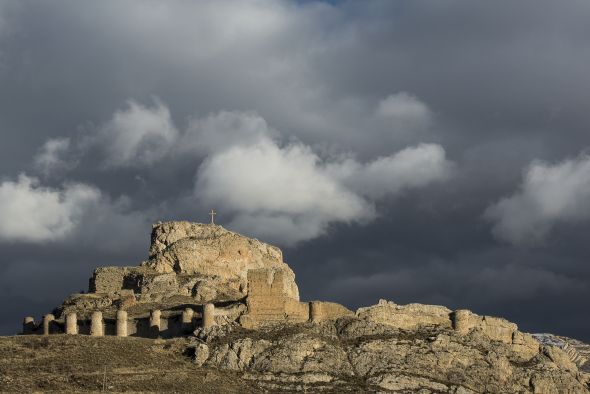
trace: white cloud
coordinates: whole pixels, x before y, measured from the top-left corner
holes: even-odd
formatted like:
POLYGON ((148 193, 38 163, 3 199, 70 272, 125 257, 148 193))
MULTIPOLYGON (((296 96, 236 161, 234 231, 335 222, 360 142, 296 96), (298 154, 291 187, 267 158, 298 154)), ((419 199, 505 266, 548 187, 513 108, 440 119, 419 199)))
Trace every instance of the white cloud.
POLYGON ((21 174, 16 181, 6 180, 0 183, 0 241, 38 243, 72 241, 103 251, 118 252, 131 245, 135 246, 139 244, 143 247, 148 238, 142 235, 145 229, 157 215, 152 208, 142 212, 132 210, 131 201, 124 196, 113 201, 96 187, 81 183, 66 183, 59 188, 42 187, 38 179, 21 174))
POLYGON ((373 216, 373 209, 369 203, 344 187, 336 180, 330 177, 321 161, 309 148, 299 144, 292 144, 282 148, 270 140, 264 139, 257 144, 247 147, 236 146, 212 156, 199 168, 195 192, 205 203, 218 205, 238 214, 232 225, 241 231, 253 226, 265 233, 272 239, 281 239, 289 243, 316 237, 324 232, 328 223, 334 221, 347 222, 373 216))
MULTIPOLYGON (((266 239, 292 244, 317 237, 325 233, 332 223, 364 223, 376 218, 376 201, 387 198, 393 198, 407 190, 446 180, 450 174, 452 164, 446 159, 444 149, 438 144, 420 144, 365 162, 357 161, 351 152, 338 152, 334 157, 323 157, 309 146, 293 138, 286 144, 278 132, 270 127, 264 118, 253 112, 223 111, 200 118, 191 119, 186 130, 178 131, 173 125, 168 108, 156 99, 155 106, 149 107, 130 100, 126 109, 117 111, 109 122, 99 128, 98 136, 86 140, 82 149, 97 147, 104 153, 104 168, 149 166, 164 160, 175 160, 182 156, 201 161, 195 183, 195 195, 202 204, 222 210, 231 217, 229 226, 237 230, 255 234, 266 239)), ((387 101, 403 101, 408 108, 419 107, 419 102, 408 95, 391 96, 387 101)), ((53 162, 55 155, 49 154, 45 161, 53 162)), ((415 108, 406 112, 420 112, 415 108)))
POLYGON ((0 240, 38 242, 51 241, 63 239, 71 233, 79 223, 87 207, 95 204, 102 198, 99 190, 88 185, 75 183, 67 184, 61 189, 42 187, 36 179, 21 174, 17 181, 3 181, 0 185, 0 234, 0 240))
POLYGON ((34 165, 36 169, 46 176, 56 172, 57 171, 61 171, 73 168, 77 164, 70 158, 67 157, 70 150, 70 138, 51 138, 46 141, 34 158, 34 165))
POLYGON ((132 100, 127 101, 127 108, 116 112, 110 121, 101 127, 96 135, 89 138, 83 143, 87 146, 97 146, 104 150, 106 157, 103 165, 108 168, 141 166, 150 165, 166 157, 170 149, 176 142, 178 138, 178 132, 173 123, 168 108, 155 98, 153 106, 145 106, 132 100))
POLYGON ((509 197, 504 198, 488 208, 485 212, 485 217, 494 223, 493 232, 496 237, 514 244, 531 244, 543 240, 550 232, 553 226, 558 223, 573 223, 590 219, 590 156, 583 156, 573 159, 569 159, 554 165, 542 162, 534 162, 529 166, 519 191, 509 197))
POLYGON ((361 195, 376 199, 396 195, 407 189, 425 186, 431 183, 446 180, 451 175, 452 165, 446 158, 445 150, 438 144, 421 144, 420 145, 406 148, 390 156, 380 157, 373 161, 366 164, 361 164, 350 159, 346 165, 338 164, 335 172, 338 173, 344 183, 361 195))
MULTIPOLYGON (((297 141, 282 146, 263 132, 256 135, 248 128, 243 132, 234 127, 224 137, 226 143, 217 146, 218 151, 213 151, 199 168, 194 192, 201 202, 233 214, 233 219, 228 226, 237 230, 256 234, 267 239, 292 244, 317 237, 325 233, 332 222, 368 222, 376 216, 374 203, 381 198, 395 196, 407 189, 419 187, 448 178, 451 166, 442 147, 432 144, 425 144, 405 149, 390 156, 382 157, 367 163, 361 163, 354 159, 336 160, 324 160, 309 147, 297 141), (238 136, 244 135, 255 136, 242 145, 239 138, 232 138, 233 132, 238 136)), ((233 113, 233 117, 246 116, 249 121, 243 124, 251 125, 250 115, 233 113)))

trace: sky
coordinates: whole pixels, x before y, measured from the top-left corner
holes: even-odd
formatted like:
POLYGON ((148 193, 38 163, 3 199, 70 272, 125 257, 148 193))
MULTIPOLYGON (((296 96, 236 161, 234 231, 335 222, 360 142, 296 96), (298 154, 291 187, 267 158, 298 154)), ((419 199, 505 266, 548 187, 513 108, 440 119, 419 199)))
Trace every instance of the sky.
POLYGON ((482 2, 467 0, 396 0, 330 1, 256 0, 45 2, 0 0, 0 309, 0 334, 16 333, 24 316, 46 314, 69 294, 85 289, 95 266, 136 265, 147 258, 152 222, 170 220, 209 221, 208 210, 216 209, 218 224, 278 246, 295 272, 303 300, 330 300, 354 308, 375 304, 381 297, 402 304, 418 302, 470 309, 479 314, 506 317, 527 332, 551 332, 589 341, 590 251, 586 237, 590 230, 590 23, 590 3, 585 0, 501 0, 482 2))

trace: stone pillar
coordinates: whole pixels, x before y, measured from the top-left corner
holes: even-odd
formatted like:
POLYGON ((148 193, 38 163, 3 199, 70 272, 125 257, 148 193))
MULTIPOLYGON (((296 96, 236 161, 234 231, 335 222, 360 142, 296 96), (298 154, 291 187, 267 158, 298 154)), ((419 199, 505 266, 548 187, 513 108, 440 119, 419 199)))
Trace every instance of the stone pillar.
POLYGON ((452 323, 454 330, 463 335, 468 333, 471 327, 470 318, 471 314, 470 310, 460 309, 454 311, 452 315, 452 323))
POLYGON ((203 310, 202 322, 203 328, 207 328, 211 327, 215 325, 215 320, 214 316, 215 312, 215 308, 214 304, 210 303, 204 305, 203 310))
POLYGON ((128 313, 124 310, 118 310, 116 316, 116 336, 121 337, 127 337, 128 335, 128 321, 127 323, 128 313))
POLYGON ((34 318, 30 316, 28 316, 23 319, 23 329, 22 333, 25 334, 32 334, 35 329, 35 325, 34 318))
POLYGON ((152 310, 150 316, 150 336, 156 338, 158 337, 160 333, 161 319, 161 311, 159 310, 152 310))
POLYGON ((309 318, 311 322, 319 322, 321 319, 321 306, 319 302, 310 302, 309 305, 309 318))
POLYGON ((43 316, 43 335, 48 335, 50 334, 50 330, 51 324, 55 319, 54 315, 52 314, 48 314, 43 316))
POLYGON ((90 335, 93 336, 100 337, 104 336, 104 329, 102 312, 100 311, 96 311, 92 313, 91 318, 91 322, 90 335))
POLYGON ((76 313, 72 312, 73 313, 69 313, 66 317, 66 334, 74 335, 78 334, 77 316, 76 313))
POLYGON ((194 315, 194 311, 190 308, 185 308, 183 312, 182 313, 182 332, 185 333, 189 333, 194 330, 193 329, 193 325, 192 320, 194 315))

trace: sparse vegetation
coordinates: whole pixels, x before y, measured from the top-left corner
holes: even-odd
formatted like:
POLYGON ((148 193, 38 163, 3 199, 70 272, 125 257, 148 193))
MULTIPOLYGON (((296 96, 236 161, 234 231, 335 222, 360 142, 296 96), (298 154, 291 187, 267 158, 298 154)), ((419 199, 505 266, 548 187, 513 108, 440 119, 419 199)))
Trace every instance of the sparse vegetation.
POLYGON ((32 336, 0 337, 0 392, 26 392, 45 391, 78 392, 82 391, 99 392, 103 390, 103 382, 106 368, 105 392, 131 391, 136 392, 254 393, 261 391, 254 386, 233 373, 195 366, 190 357, 183 355, 187 339, 157 340, 138 338, 130 338, 53 335, 49 337, 32 336))

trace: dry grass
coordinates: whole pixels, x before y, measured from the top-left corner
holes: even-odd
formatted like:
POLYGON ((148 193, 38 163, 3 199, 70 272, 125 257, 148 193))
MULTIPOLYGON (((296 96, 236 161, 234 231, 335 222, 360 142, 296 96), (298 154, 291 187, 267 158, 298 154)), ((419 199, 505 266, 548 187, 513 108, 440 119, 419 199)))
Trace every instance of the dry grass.
POLYGON ((68 392, 150 392, 251 393, 260 392, 253 385, 230 372, 196 367, 189 357, 182 355, 186 345, 186 339, 158 340, 139 338, 123 338, 111 337, 95 338, 84 336, 52 335, 48 337, 35 336, 0 337, 0 391, 5 392, 49 392, 53 391, 68 392))

